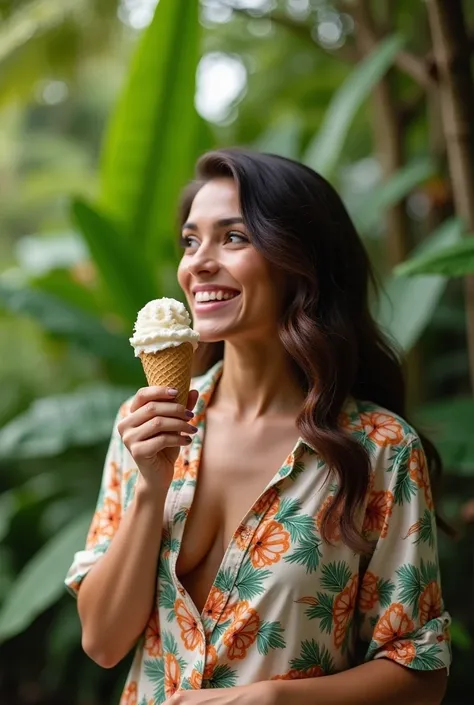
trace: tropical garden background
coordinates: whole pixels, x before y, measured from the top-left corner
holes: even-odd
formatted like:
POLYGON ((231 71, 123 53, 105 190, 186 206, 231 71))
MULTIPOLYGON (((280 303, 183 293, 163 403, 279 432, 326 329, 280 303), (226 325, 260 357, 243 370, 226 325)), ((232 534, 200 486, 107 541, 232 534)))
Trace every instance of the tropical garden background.
POLYGON ((175 208, 178 192, 192 174, 195 157, 212 146, 248 145, 300 159, 325 174, 340 189, 369 251, 384 292, 373 311, 405 355, 411 417, 436 441, 446 464, 440 510, 456 531, 456 537, 439 536, 445 598, 453 617, 453 664, 446 704, 471 702, 474 625, 474 90, 474 4, 468 0, 155 0, 0 0, 0 702, 9 705, 110 705, 117 702, 128 663, 104 672, 82 654, 75 602, 65 594, 62 582, 74 551, 81 547, 92 512, 113 417, 121 401, 143 383, 143 375, 127 341, 137 309, 149 299, 160 295, 181 296, 176 285, 175 208))

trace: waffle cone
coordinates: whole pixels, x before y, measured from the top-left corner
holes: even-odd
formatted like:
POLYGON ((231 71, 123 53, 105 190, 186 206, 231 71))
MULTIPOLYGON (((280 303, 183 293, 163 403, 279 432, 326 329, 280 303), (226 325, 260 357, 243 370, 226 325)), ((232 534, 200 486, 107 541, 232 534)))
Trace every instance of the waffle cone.
POLYGON ((189 343, 183 343, 176 347, 168 348, 164 350, 152 353, 141 353, 140 357, 142 364, 149 386, 162 386, 177 389, 178 393, 176 398, 177 402, 186 406, 191 382, 191 372, 193 356, 193 346, 189 343))

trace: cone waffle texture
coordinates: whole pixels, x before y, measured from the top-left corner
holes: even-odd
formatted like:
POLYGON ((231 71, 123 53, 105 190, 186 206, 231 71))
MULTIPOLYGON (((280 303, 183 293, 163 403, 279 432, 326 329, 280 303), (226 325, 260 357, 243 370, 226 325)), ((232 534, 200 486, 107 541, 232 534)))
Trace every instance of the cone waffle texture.
POLYGON ((184 343, 177 346, 153 353, 141 353, 140 357, 142 364, 149 386, 163 386, 178 389, 177 402, 186 406, 191 380, 191 372, 193 356, 193 346, 189 343, 184 343))

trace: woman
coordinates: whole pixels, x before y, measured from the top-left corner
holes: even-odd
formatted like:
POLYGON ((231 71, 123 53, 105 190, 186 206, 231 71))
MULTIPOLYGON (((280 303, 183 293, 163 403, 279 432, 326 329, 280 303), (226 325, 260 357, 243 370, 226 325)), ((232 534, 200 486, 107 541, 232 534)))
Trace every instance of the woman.
POLYGON ((194 380, 186 409, 173 403, 174 390, 143 388, 120 412, 105 467, 101 493, 85 551, 77 554, 66 583, 77 594, 85 652, 104 668, 114 666, 137 644, 135 658, 122 696, 121 705, 281 705, 388 705, 405 701, 412 705, 441 703, 450 661, 448 626, 440 592, 435 520, 429 473, 440 468, 437 452, 404 421, 404 391, 400 365, 370 317, 367 300, 371 276, 368 258, 341 201, 330 185, 309 168, 284 158, 237 150, 225 150, 205 155, 198 163, 197 178, 184 194, 182 213, 182 257, 177 275, 201 337, 198 362, 206 372, 194 380))

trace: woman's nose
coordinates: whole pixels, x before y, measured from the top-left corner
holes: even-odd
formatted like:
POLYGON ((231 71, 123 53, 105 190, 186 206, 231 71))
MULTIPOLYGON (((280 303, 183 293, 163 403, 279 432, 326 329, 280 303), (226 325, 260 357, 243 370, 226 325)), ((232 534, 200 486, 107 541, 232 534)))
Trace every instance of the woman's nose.
POLYGON ((208 251, 208 252, 197 253, 193 256, 191 261, 188 266, 188 270, 192 275, 196 276, 204 274, 213 274, 217 272, 219 268, 219 264, 215 257, 208 251))

